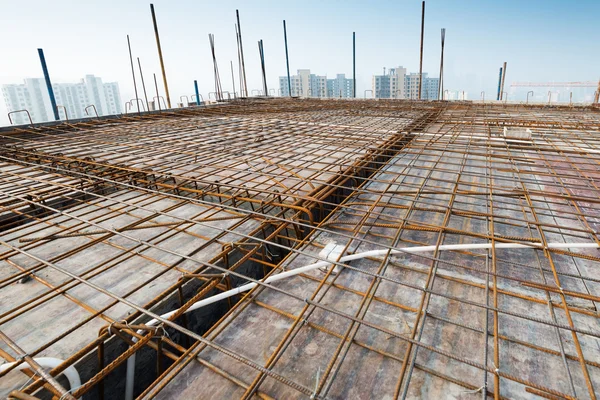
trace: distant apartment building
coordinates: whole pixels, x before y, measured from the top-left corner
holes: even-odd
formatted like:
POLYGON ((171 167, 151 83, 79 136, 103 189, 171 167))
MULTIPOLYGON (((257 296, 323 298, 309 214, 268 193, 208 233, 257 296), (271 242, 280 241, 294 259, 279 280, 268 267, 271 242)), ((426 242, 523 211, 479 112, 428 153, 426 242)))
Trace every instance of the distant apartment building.
MULTIPOLYGON (((311 74, 309 69, 299 69, 296 75, 290 76, 291 84, 291 92, 292 96, 319 97, 326 97, 327 91, 327 80, 326 76, 320 76, 313 74, 311 74)), ((280 96, 289 96, 290 91, 287 76, 279 77, 280 85, 280 96)))
POLYGON ((327 79, 327 97, 353 98, 353 79, 349 79, 345 77, 345 74, 337 74, 335 79, 327 79))
MULTIPOLYGON (((423 83, 421 89, 421 99, 432 100, 438 100, 438 92, 439 78, 429 78, 427 73, 423 73, 423 83)), ((411 73, 405 77, 405 88, 406 98, 411 99, 417 99, 419 98, 418 94, 420 77, 418 73, 411 73)))
MULTIPOLYGON (((299 69, 297 75, 290 76, 291 86, 291 90, 292 96, 315 97, 336 97, 349 98, 353 97, 353 80, 345 77, 345 74, 337 74, 335 79, 329 79, 325 76, 311 74, 309 69, 299 69)), ((279 94, 282 96, 289 96, 290 90, 288 84, 288 80, 287 76, 279 76, 279 82, 280 90, 279 94)))
POLYGON ((405 99, 405 84, 406 68, 401 67, 394 68, 390 68, 387 75, 384 68, 384 75, 374 75, 372 81, 372 86, 373 96, 376 98, 384 98, 405 99))
MULTIPOLYGON (((52 85, 61 120, 65 118, 65 108, 66 108, 69 120, 86 117, 85 108, 91 105, 95 106, 98 115, 107 115, 118 114, 122 112, 121 100, 118 82, 103 83, 101 78, 89 74, 78 83, 56 83, 52 85)), ((2 94, 8 111, 28 110, 34 123, 50 121, 55 120, 45 80, 41 78, 24 79, 24 84, 10 84, 2 86, 2 94)), ((29 120, 26 113, 22 112, 11 115, 14 124, 28 124, 29 120)), ((96 115, 90 107, 89 111, 90 115, 96 115)))
MULTIPOLYGON (((387 74, 384 69, 384 75, 374 75, 372 81, 372 86, 373 96, 376 98, 401 99, 418 99, 418 94, 420 77, 418 73, 412 73, 408 74, 406 69, 401 66, 396 68, 390 68, 387 74)), ((423 84, 421 90, 421 99, 433 100, 437 100, 438 87, 439 83, 439 78, 429 78, 427 73, 423 73, 423 84)))

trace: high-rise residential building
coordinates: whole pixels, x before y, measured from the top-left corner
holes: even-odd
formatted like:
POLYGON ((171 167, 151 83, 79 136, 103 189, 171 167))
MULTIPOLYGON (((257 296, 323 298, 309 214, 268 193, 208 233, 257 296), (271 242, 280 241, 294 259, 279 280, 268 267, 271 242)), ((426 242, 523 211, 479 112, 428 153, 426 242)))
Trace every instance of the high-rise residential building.
POLYGON ((335 78, 331 79, 327 79, 327 97, 353 98, 353 79, 349 79, 345 77, 345 74, 337 74, 335 78))
MULTIPOLYGON (((423 83, 421 89, 421 99, 432 100, 438 100, 438 92, 439 78, 429 78, 427 73, 423 73, 423 83)), ((418 99, 419 82, 420 78, 418 73, 411 73, 406 76, 405 82, 405 86, 406 98, 413 99, 418 99)))
POLYGON ((401 99, 405 98, 405 83, 406 69, 401 66, 396 68, 390 68, 387 75, 384 68, 384 75, 374 75, 372 81, 372 86, 373 96, 376 98, 394 98, 401 99))
MULTIPOLYGON (((290 77, 293 96, 316 97, 322 98, 327 97, 336 97, 349 98, 353 97, 353 80, 345 77, 345 74, 337 74, 335 79, 329 79, 325 76, 311 74, 309 69, 299 69, 297 74, 290 77)), ((280 96, 289 96, 288 80, 287 76, 279 76, 280 96)))
MULTIPOLYGON (((114 82, 104 84, 100 78, 89 74, 78 83, 52 83, 53 90, 61 119, 65 118, 65 108, 66 108, 69 120, 86 117, 85 108, 91 105, 95 106, 98 115, 107 115, 118 114, 122 112, 120 93, 118 83, 114 82)), ((54 120, 54 115, 45 81, 41 78, 30 78, 24 80, 24 84, 10 84, 2 86, 2 93, 8 111, 28 110, 34 123, 43 122, 54 120)), ((13 124, 26 124, 30 122, 25 112, 12 115, 13 124)), ((90 109, 90 114, 94 116, 94 112, 90 109)))
MULTIPOLYGON (((326 76, 320 76, 313 74, 311 74, 309 69, 299 69, 297 74, 290 77, 292 89, 291 92, 293 96, 322 97, 326 97, 327 85, 327 80, 326 76)), ((280 76, 280 96, 289 96, 289 90, 287 76, 280 76)))
POLYGON ((438 93, 440 89, 439 86, 440 81, 439 78, 429 78, 426 73, 424 73, 422 91, 422 98, 429 100, 438 100, 438 93))
MULTIPOLYGON (((390 68, 386 75, 385 70, 383 75, 374 75, 372 81, 372 85, 373 97, 378 98, 407 99, 418 99, 418 94, 420 77, 418 73, 413 73, 407 74, 406 68, 400 67, 394 68, 390 68)), ((438 91, 439 78, 429 78, 427 73, 423 73, 423 84, 421 90, 421 99, 436 100, 438 91)))

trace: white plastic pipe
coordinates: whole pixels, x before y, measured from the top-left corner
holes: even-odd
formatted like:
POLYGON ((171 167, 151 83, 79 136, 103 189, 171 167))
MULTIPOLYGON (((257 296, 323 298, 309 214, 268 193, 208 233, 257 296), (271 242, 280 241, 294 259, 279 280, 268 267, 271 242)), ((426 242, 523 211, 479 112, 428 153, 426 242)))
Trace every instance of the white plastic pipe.
MULTIPOLYGON (((492 249, 492 243, 483 243, 481 244, 465 244, 418 246, 391 250, 385 249, 368 251, 344 256, 339 259, 339 263, 370 257, 380 256, 388 254, 416 253, 423 252, 457 250, 492 249)), ((321 253, 322 258, 327 258, 331 261, 321 261, 298 268, 270 276, 261 282, 270 283, 281 280, 319 268, 329 266, 332 261, 336 261, 341 253, 342 246, 330 242, 321 253)), ((252 282, 204 299, 195 303, 187 309, 185 313, 193 311, 210 304, 223 300, 254 288, 260 284, 252 282)), ((129 357, 127 364, 126 387, 126 400, 133 400, 133 391, 135 371, 135 353, 129 357)), ((547 248, 599 248, 597 243, 561 243, 547 243, 547 248)), ((543 246, 534 244, 508 243, 495 243, 494 248, 499 249, 524 248, 536 248, 543 249, 543 246)), ((179 310, 175 310, 160 316, 166 319, 175 314, 179 310)), ((152 319, 144 325, 155 326, 159 321, 152 319)), ((142 330, 137 332, 141 334, 142 330)))
MULTIPOLYGON (((70 387, 70 392, 71 392, 81 386, 81 381, 78 372, 74 366, 70 366, 62 372, 68 380, 70 387)), ((64 362, 63 360, 57 358, 47 357, 42 357, 38 358, 33 358, 41 367, 51 369, 55 368, 64 362)), ((18 363, 16 362, 11 362, 0 365, 0 373, 1 373, 18 363)), ((15 370, 32 369, 27 362, 23 362, 15 368, 15 370)))

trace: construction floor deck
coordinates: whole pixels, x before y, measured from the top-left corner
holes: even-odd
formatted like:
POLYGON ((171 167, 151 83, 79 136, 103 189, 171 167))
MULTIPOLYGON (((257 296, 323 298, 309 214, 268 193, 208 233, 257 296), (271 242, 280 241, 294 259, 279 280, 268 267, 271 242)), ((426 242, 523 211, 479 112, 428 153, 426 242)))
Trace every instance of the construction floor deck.
MULTIPOLYGON (((156 350, 162 365, 149 365, 158 378, 148 386, 136 386, 135 396, 160 399, 285 398, 383 399, 406 398, 596 398, 600 392, 600 249, 600 109, 452 102, 259 100, 73 126, 55 126, 1 134, 4 149, 0 154, 0 245, 0 331, 32 357, 48 356, 67 360, 55 374, 114 339, 132 345, 122 355, 106 356, 73 397, 103 398, 106 388, 99 383, 142 346, 156 350), (155 306, 191 281, 199 281, 196 289, 178 304, 181 313, 200 299, 252 281, 259 286, 230 299, 225 315, 206 332, 193 333, 178 315, 163 323, 165 336, 140 333, 155 306), (262 276, 288 272, 321 261, 323 265, 272 283, 261 281, 262 276)), ((20 388, 25 393, 62 392, 39 377, 6 380, 0 375, 1 393, 20 388)), ((12 345, 0 342, 0 356, 8 362, 25 361, 12 345)))

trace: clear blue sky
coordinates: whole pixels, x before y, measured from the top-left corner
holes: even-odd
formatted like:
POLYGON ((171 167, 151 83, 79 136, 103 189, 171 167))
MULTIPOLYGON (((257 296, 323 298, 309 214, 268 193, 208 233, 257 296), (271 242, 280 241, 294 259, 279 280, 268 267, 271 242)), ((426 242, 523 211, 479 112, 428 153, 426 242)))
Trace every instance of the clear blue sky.
MULTIPOLYGON (((249 90, 261 88, 261 80, 257 41, 264 40, 268 86, 278 88, 278 76, 285 74, 285 58, 282 27, 282 19, 287 20, 291 71, 309 67, 314 73, 334 76, 337 72, 352 76, 352 31, 357 33, 357 91, 362 96, 363 91, 370 88, 371 76, 382 71, 382 67, 404 66, 413 72, 418 72, 421 1, 312 1, 197 1, 175 1, 155 0, 155 4, 172 100, 193 93, 193 80, 197 79, 204 97, 214 88, 208 33, 214 33, 223 90, 231 90, 230 60, 234 61, 237 82, 236 42, 234 28, 236 8, 240 10, 249 90)), ((501 0, 457 1, 428 0, 426 4, 424 71, 433 76, 439 75, 440 28, 446 27, 445 88, 468 91, 471 98, 477 98, 482 90, 490 95, 495 91, 499 66, 508 61, 507 85, 513 81, 564 81, 597 80, 600 76, 600 36, 598 26, 600 1, 501 0)), ((36 48, 43 47, 52 78, 56 82, 75 82, 87 74, 99 76, 106 81, 119 81, 123 101, 134 97, 125 35, 130 34, 134 55, 141 58, 147 83, 151 81, 153 72, 160 73, 148 2, 135 0, 122 1, 24 0, 0 0, 0 84, 21 83, 24 78, 42 76, 36 48)), ((0 99, 0 125, 7 124, 5 106, 0 99)))

